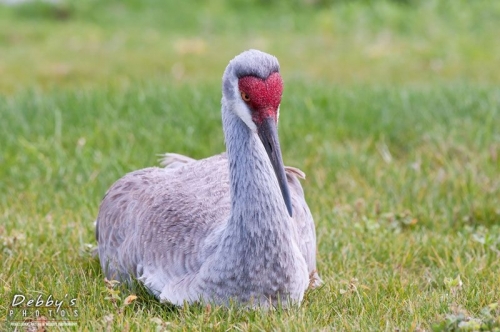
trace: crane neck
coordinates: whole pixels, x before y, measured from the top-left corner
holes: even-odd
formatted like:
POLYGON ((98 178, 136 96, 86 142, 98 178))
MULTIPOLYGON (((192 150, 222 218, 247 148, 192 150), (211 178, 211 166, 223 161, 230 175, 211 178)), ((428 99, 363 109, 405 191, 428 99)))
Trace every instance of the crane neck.
POLYGON ((229 166, 231 205, 230 223, 237 224, 240 228, 251 229, 257 227, 263 230, 263 228, 274 229, 289 227, 289 215, 283 200, 278 181, 268 156, 258 134, 254 132, 235 114, 223 106, 222 118, 229 166))

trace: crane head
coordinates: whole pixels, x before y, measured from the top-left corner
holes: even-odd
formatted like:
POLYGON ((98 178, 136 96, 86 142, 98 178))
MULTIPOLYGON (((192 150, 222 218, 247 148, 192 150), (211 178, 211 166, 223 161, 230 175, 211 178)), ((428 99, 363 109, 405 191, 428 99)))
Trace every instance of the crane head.
POLYGON ((227 103, 231 103, 231 108, 236 114, 253 132, 257 133, 267 153, 278 181, 279 186, 289 214, 292 217, 292 204, 281 153, 277 129, 279 110, 283 89, 283 82, 280 74, 278 61, 274 56, 255 50, 249 50, 235 57, 229 64, 223 78, 223 93, 227 103))

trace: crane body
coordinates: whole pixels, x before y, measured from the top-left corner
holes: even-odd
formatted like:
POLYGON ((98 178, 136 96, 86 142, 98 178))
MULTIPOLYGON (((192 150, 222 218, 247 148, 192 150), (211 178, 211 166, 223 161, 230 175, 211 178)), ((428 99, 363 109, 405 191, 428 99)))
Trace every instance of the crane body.
POLYGON ((117 181, 107 192, 100 206, 96 227, 98 250, 102 268, 107 278, 123 281, 138 279, 160 300, 178 305, 199 301, 226 305, 231 300, 249 306, 266 306, 292 302, 300 303, 307 288, 319 285, 321 281, 316 271, 316 239, 314 222, 306 202, 299 180, 304 174, 299 170, 283 165, 277 132, 282 83, 276 58, 260 51, 249 50, 234 58, 227 67, 223 77, 222 117, 227 153, 200 160, 172 154, 167 155, 166 167, 153 167, 132 172, 117 181))

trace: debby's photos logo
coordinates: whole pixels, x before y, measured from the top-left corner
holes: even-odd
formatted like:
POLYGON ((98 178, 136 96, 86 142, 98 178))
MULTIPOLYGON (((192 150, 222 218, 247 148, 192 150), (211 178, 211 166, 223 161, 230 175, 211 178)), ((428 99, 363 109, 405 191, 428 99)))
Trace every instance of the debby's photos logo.
POLYGON ((7 321, 9 321, 11 326, 72 326, 76 326, 78 321, 79 313, 77 306, 77 298, 72 297, 67 294, 63 297, 58 298, 51 295, 46 296, 42 295, 34 296, 30 296, 23 294, 14 294, 11 299, 7 315, 7 321))

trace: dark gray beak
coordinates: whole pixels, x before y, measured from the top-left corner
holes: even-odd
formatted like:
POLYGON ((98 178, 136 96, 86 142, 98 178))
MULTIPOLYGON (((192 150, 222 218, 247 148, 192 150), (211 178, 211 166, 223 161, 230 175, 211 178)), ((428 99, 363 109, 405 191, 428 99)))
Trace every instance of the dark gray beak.
POLYGON ((258 127, 258 134, 264 146, 275 172, 282 195, 290 217, 292 217, 292 207, 290 194, 281 153, 277 129, 275 120, 271 117, 266 117, 258 127))

